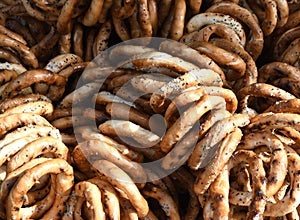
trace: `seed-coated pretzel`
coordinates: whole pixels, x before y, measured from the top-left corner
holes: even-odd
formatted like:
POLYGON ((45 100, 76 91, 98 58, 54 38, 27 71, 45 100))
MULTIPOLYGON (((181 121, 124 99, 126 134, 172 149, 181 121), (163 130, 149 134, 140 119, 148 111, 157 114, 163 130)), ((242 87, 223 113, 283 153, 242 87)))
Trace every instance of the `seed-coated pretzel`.
POLYGON ((141 194, 137 187, 129 176, 122 170, 118 167, 112 163, 106 160, 99 160, 93 163, 93 168, 97 170, 100 174, 104 175, 107 180, 113 185, 123 191, 124 193, 128 198, 132 205, 135 209, 137 211, 138 217, 145 217, 149 211, 149 207, 147 202, 143 196, 141 194))
POLYGON ((22 197, 26 194, 39 178, 46 174, 56 174, 56 179, 54 189, 55 187, 55 194, 53 198, 52 196, 53 207, 48 210, 44 217, 57 216, 63 213, 64 208, 63 202, 66 201, 71 191, 73 184, 73 169, 65 160, 61 159, 55 159, 51 160, 48 160, 35 166, 32 168, 26 171, 24 175, 20 178, 17 181, 11 190, 7 199, 6 207, 7 215, 8 219, 21 218, 22 209, 23 202, 22 197))

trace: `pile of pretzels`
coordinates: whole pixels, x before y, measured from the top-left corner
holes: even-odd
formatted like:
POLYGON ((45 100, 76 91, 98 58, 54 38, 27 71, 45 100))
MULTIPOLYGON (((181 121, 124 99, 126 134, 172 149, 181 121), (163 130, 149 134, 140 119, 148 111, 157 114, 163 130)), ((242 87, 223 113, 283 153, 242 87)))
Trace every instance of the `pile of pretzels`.
POLYGON ((254 219, 300 219, 300 18, 300 2, 281 0, 233 0, 229 1, 183 0, 1 0, 0 5, 0 219, 60 219, 131 220, 254 219))

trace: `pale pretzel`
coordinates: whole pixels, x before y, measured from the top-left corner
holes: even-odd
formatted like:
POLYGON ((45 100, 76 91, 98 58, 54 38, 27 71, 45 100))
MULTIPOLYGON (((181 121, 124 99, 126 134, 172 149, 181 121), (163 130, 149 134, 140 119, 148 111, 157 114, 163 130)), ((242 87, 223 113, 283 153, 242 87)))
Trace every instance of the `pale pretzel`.
MULTIPOLYGON (((100 190, 97 185, 87 181, 76 183, 74 191, 75 192, 77 196, 82 197, 86 200, 86 202, 88 210, 92 212, 92 216, 89 216, 93 219, 98 220, 102 220, 106 219, 101 200, 102 195, 101 194, 100 190)), ((74 217, 77 218, 81 216, 81 209, 77 209, 79 208, 76 204, 76 207, 74 211, 74 217)))
POLYGON ((257 60, 262 51, 264 42, 263 34, 262 30, 259 25, 256 21, 255 17, 246 9, 245 9, 237 4, 232 3, 228 2, 222 2, 213 5, 206 11, 210 12, 223 13, 227 15, 231 15, 231 16, 240 20, 248 26, 251 30, 251 39, 247 42, 246 43, 245 49, 253 58, 253 60, 257 60))
POLYGON ((135 182, 140 183, 144 183, 146 180, 146 176, 145 172, 141 166, 138 163, 131 161, 123 155, 116 149, 110 145, 106 143, 102 142, 98 140, 91 140, 78 144, 73 152, 73 156, 75 154, 81 154, 81 156, 85 157, 91 163, 92 163, 96 160, 100 159, 104 159, 109 161, 113 163, 118 166, 129 174, 135 182))
POLYGON ((69 53, 67 54, 61 54, 57 56, 56 56, 50 60, 44 68, 47 70, 57 73, 61 71, 63 69, 69 65, 76 64, 74 63, 82 62, 82 58, 74 54, 69 53))
POLYGON ((136 109, 124 104, 120 103, 108 103, 106 106, 106 112, 110 114, 113 119, 117 119, 128 120, 133 122, 143 127, 143 128, 150 129, 149 124, 149 122, 150 116, 144 113, 139 111, 136 109))
POLYGON ((191 18, 186 25, 187 33, 189 33, 200 30, 203 27, 207 25, 216 24, 221 24, 226 26, 230 28, 238 35, 240 39, 245 39, 245 33, 243 28, 241 24, 235 20, 230 16, 225 14, 219 13, 208 12, 204 12, 196 15, 191 18))
POLYGON ((50 85, 50 88, 48 94, 49 98, 53 100, 57 100, 61 96, 64 91, 64 87, 66 82, 65 78, 54 73, 50 71, 41 69, 36 69, 34 70, 29 70, 19 76, 11 81, 11 83, 7 86, 3 92, 2 97, 3 98, 16 96, 17 91, 32 85, 32 84, 41 82, 46 83, 50 85))
POLYGON ((103 174, 110 183, 118 188, 124 192, 137 212, 139 218, 140 217, 145 217, 147 214, 149 210, 148 204, 130 177, 123 171, 111 162, 104 160, 99 160, 94 163, 93 162, 93 167, 101 174, 103 174))
POLYGON ((145 196, 150 197, 158 201, 158 202, 166 215, 167 216, 171 219, 178 220, 180 219, 179 211, 177 205, 169 194, 163 190, 153 185, 149 184, 147 184, 143 190, 142 192, 145 196))
POLYGON ((138 125, 134 123, 129 121, 117 120, 108 120, 102 124, 98 127, 101 132, 105 134, 117 136, 121 136, 129 137, 133 139, 142 145, 142 147, 151 147, 158 143, 160 139, 160 137, 152 132, 145 129, 138 125))
POLYGON ((101 27, 94 40, 93 47, 93 56, 95 57, 98 55, 108 47, 108 43, 110 35, 111 35, 112 29, 112 24, 111 20, 107 20, 107 21, 103 23, 101 27))
POLYGON ((70 108, 74 105, 78 103, 79 103, 99 90, 99 83, 97 82, 93 82, 85 84, 84 85, 76 89, 72 92, 65 96, 60 102, 58 106, 58 108, 70 108))
POLYGON ((110 145, 119 151, 120 153, 128 158, 133 161, 138 162, 142 162, 143 160, 143 156, 140 154, 134 151, 128 147, 119 143, 113 139, 107 136, 103 135, 98 132, 98 130, 94 129, 89 126, 83 126, 81 127, 77 127, 75 131, 75 132, 79 132, 85 140, 98 140, 110 145))
POLYGON ((2 70, 6 70, 4 69, 15 71, 19 74, 23 73, 27 70, 26 69, 23 65, 19 64, 9 63, 10 62, 6 62, 4 63, 0 63, 0 69, 2 70))
POLYGON ((178 93, 183 90, 193 86, 199 86, 203 85, 212 86, 221 86, 222 82, 218 74, 213 71, 206 69, 196 69, 191 71, 190 71, 183 75, 179 77, 174 79, 166 84, 158 90, 151 95, 150 102, 152 109, 156 112, 160 112, 165 108, 164 106, 166 98, 167 98, 178 93))
POLYGON ((33 67, 33 68, 37 68, 38 66, 38 61, 36 57, 30 50, 26 45, 6 35, 2 34, 0 34, 1 42, 0 46, 4 47, 8 47, 13 49, 17 51, 21 56, 22 57, 22 61, 26 64, 33 67))
POLYGON ((182 37, 184 30, 185 21, 186 9, 186 2, 183 0, 175 0, 174 5, 174 17, 170 31, 169 38, 173 39, 174 40, 178 40, 182 37))
POLYGON ((158 50, 169 53, 175 56, 177 56, 183 59, 193 63, 201 68, 210 69, 214 71, 219 74, 221 78, 224 83, 226 82, 226 79, 222 69, 211 59, 205 55, 201 54, 195 50, 183 44, 179 43, 175 41, 169 41, 169 40, 161 43, 158 50))
POLYGON ((18 152, 11 158, 7 164, 7 172, 11 172, 16 169, 23 165, 32 159, 44 154, 50 152, 57 158, 67 159, 68 150, 66 146, 63 144, 61 140, 56 139, 52 137, 42 137, 27 144, 18 152))
POLYGON ((112 185, 111 185, 106 181, 102 180, 98 178, 88 179, 87 181, 97 185, 103 195, 104 199, 105 198, 103 202, 104 204, 104 209, 107 216, 111 219, 116 219, 116 220, 120 219, 120 212, 119 201, 116 190, 114 189, 112 185))
POLYGON ((215 155, 215 151, 214 147, 217 147, 219 142, 227 135, 231 132, 238 127, 243 127, 249 124, 250 120, 248 115, 244 114, 236 114, 232 116, 219 121, 214 124, 211 128, 209 132, 202 140, 198 142, 193 151, 189 159, 188 164, 190 168, 196 170, 205 167, 215 155))
POLYGON ((163 137, 161 142, 160 143, 161 150, 166 153, 170 151, 174 144, 184 136, 193 126, 204 114, 212 109, 217 108, 225 108, 225 101, 223 98, 219 97, 208 96, 204 96, 203 98, 199 100, 196 104, 192 106, 178 119, 176 121, 167 131, 165 135, 163 137))
POLYGON ((20 113, 30 113, 37 114, 45 116, 51 114, 53 111, 53 106, 51 102, 47 101, 35 101, 27 103, 5 110, 2 114, 6 115, 20 113))
POLYGON ((130 81, 131 85, 135 88, 145 93, 152 93, 164 85, 172 79, 171 77, 159 74, 143 74, 133 77, 130 81))
POLYGON ((16 113, 18 114, 13 114, 5 116, 6 117, 1 117, 1 114, 0 116, 1 120, 0 125, 0 136, 2 137, 11 130, 22 126, 32 124, 44 126, 48 126, 52 127, 52 125, 45 119, 41 116, 36 114, 28 113, 16 113))
POLYGON ((64 208, 62 202, 66 201, 73 185, 73 170, 71 166, 65 161, 61 159, 52 159, 54 160, 49 160, 35 166, 29 170, 20 178, 17 181, 10 192, 7 200, 6 209, 8 213, 8 219, 20 218, 22 217, 18 215, 21 213, 23 201, 22 198, 30 189, 35 183, 37 179, 48 173, 57 174, 56 179, 56 184, 55 189, 57 194, 53 203, 54 206, 48 211, 44 217, 51 216, 57 216, 63 212, 64 208))
POLYGON ((218 147, 217 151, 216 156, 212 158, 206 166, 206 167, 201 170, 200 171, 197 176, 197 178, 194 185, 194 190, 196 194, 203 194, 215 180, 229 160, 231 156, 234 152, 240 141, 242 136, 241 130, 237 128, 234 128, 232 132, 227 134, 224 138, 221 143, 217 143, 218 147))
POLYGON ((298 154, 293 150, 286 146, 288 158, 288 172, 290 176, 290 186, 291 186, 289 190, 281 201, 274 204, 268 202, 265 209, 264 216, 283 216, 293 211, 299 204, 300 203, 299 198, 299 184, 298 186, 299 181, 300 181, 298 172, 300 159, 298 154))

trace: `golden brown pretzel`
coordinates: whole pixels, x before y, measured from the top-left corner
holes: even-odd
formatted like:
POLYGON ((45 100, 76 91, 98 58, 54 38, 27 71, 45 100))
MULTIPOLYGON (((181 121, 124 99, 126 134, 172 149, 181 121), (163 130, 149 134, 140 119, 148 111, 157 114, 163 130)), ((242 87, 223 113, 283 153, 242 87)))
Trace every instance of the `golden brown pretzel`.
POLYGON ((211 159, 215 154, 215 150, 212 150, 223 138, 231 132, 237 127, 243 127, 249 124, 250 120, 248 115, 244 114, 235 114, 230 117, 226 118, 215 123, 211 128, 209 132, 202 140, 198 142, 194 149, 194 150, 189 159, 188 164, 190 168, 196 170, 207 165, 211 159))
POLYGON ((104 199, 105 198, 103 202, 104 204, 104 209, 106 214, 110 219, 114 219, 119 220, 120 218, 120 214, 119 199, 116 191, 111 184, 110 184, 106 181, 96 177, 95 178, 87 180, 87 181, 97 185, 103 195, 104 199))
POLYGON ((49 152, 54 155, 55 158, 60 158, 65 160, 67 159, 68 149, 62 142, 61 140, 51 137, 42 137, 40 138, 35 140, 27 144, 18 152, 13 156, 7 164, 7 172, 11 172, 28 162, 32 159, 49 152))
POLYGON ((16 113, 18 114, 13 114, 5 116, 6 117, 1 117, 1 114, 0 116, 1 120, 0 125, 0 136, 3 137, 3 135, 7 133, 11 130, 22 126, 32 124, 36 125, 47 126, 52 127, 52 126, 46 119, 39 115, 30 113, 16 113))
POLYGON ((16 78, 12 80, 10 84, 6 87, 4 91, 3 90, 2 99, 3 99, 7 97, 12 97, 16 96, 18 92, 17 91, 30 86, 34 84, 35 83, 39 83, 41 82, 46 83, 51 86, 50 87, 48 94, 49 98, 52 100, 56 100, 62 96, 64 91, 64 87, 67 80, 63 77, 50 71, 42 69, 32 69, 34 70, 29 70, 20 75, 16 78))
POLYGON ((296 38, 298 39, 293 40, 290 44, 284 51, 279 58, 279 61, 286 63, 287 63, 294 66, 299 67, 298 60, 298 55, 300 48, 300 38, 296 38))
POLYGON ((101 1, 96 0, 92 0, 89 6, 89 7, 85 12, 82 23, 86 26, 91 26, 95 25, 98 21, 100 15, 102 11, 103 5, 105 1, 106 0, 99 0, 101 1))
POLYGON ((22 36, 13 31, 12 31, 4 26, 5 25, 0 25, 0 33, 6 35, 23 44, 26 45, 27 43, 22 36))
POLYGON ((142 167, 137 162, 131 161, 125 156, 123 155, 116 149, 112 146, 106 143, 102 142, 98 140, 90 140, 81 143, 77 145, 73 152, 73 157, 75 158, 82 156, 86 158, 91 164, 96 160, 103 159, 107 160, 113 163, 129 174, 135 182, 142 183, 146 182, 146 176, 145 172, 142 167))
POLYGON ((148 0, 137 0, 138 7, 139 21, 140 26, 142 31, 142 37, 151 37, 153 33, 151 22, 151 19, 148 7, 148 0))
MULTIPOLYGON (((172 22, 174 18, 174 15, 175 9, 173 4, 170 5, 170 11, 168 15, 167 13, 167 16, 164 21, 161 25, 162 25, 160 32, 160 36, 164 38, 167 38, 170 32, 171 26, 172 26, 172 22)), ((162 0, 161 2, 163 2, 162 0)))
POLYGON ((286 78, 281 78, 274 81, 274 86, 276 86, 292 94, 298 98, 300 97, 299 89, 300 85, 298 80, 285 77, 286 78))
POLYGON ((8 219, 20 218, 22 217, 18 215, 22 212, 22 208, 23 202, 22 197, 26 194, 35 183, 35 181, 44 175, 49 173, 52 174, 56 174, 56 183, 55 188, 56 194, 53 203, 54 206, 44 215, 45 218, 57 216, 63 213, 64 208, 63 202, 67 200, 69 194, 70 194, 73 184, 73 169, 65 160, 61 159, 51 159, 53 160, 48 160, 35 166, 24 173, 21 178, 19 178, 11 190, 7 199, 6 208, 8 215, 7 214, 8 219))
POLYGON ((192 63, 196 65, 200 68, 210 69, 214 71, 219 74, 224 84, 226 84, 226 79, 222 69, 210 58, 209 57, 198 52, 194 49, 190 47, 180 43, 173 41, 168 40, 163 42, 159 45, 159 50, 181 58, 192 63))
POLYGON ((113 0, 105 0, 102 7, 101 13, 98 20, 100 24, 101 23, 104 23, 107 19, 107 17, 113 4, 113 0))
POLYGON ((217 143, 218 145, 216 156, 212 158, 206 166, 198 173, 194 186, 194 190, 196 194, 203 194, 215 180, 222 171, 224 167, 228 162, 231 156, 234 152, 240 141, 242 137, 242 133, 240 129, 235 127, 232 131, 225 136, 221 143, 217 143))
POLYGON ((37 68, 38 66, 38 61, 36 57, 33 52, 31 52, 29 48, 24 44, 4 34, 1 34, 0 32, 0 36, 1 40, 0 46, 5 47, 11 48, 15 50, 19 53, 22 58, 22 60, 25 64, 34 67, 32 68, 37 68))
POLYGON ((18 76, 18 73, 16 71, 12 70, 4 69, 5 70, 1 70, 0 75, 0 85, 4 85, 6 83, 10 81, 18 76))
POLYGON ((137 6, 132 14, 133 15, 128 18, 128 22, 130 26, 130 30, 131 38, 138 38, 142 36, 142 32, 138 19, 138 11, 137 6))
POLYGON ((21 64, 21 60, 20 59, 16 54, 11 51, 4 48, 0 48, 0 58, 7 61, 8 62, 12 63, 21 64))
POLYGON ((82 62, 82 58, 74 54, 68 53, 66 54, 61 54, 56 56, 49 60, 49 61, 44 68, 44 69, 57 73, 61 71, 69 65, 76 64, 74 63, 82 62))
POLYGON ((56 27, 59 33, 64 34, 66 34, 70 32, 71 30, 71 20, 74 15, 74 13, 76 5, 77 4, 81 1, 79 0, 67 0, 63 6, 57 19, 56 27))
POLYGON ((0 69, 3 70, 11 70, 17 72, 19 74, 20 74, 26 71, 27 70, 23 65, 19 64, 17 64, 5 62, 6 63, 0 63, 0 69))
POLYGON ((228 2, 222 2, 213 5, 206 11, 211 12, 223 13, 229 15, 230 15, 235 18, 240 20, 246 24, 252 31, 251 32, 251 38, 246 43, 245 50, 252 56, 254 60, 258 60, 257 59, 261 53, 263 48, 264 40, 262 31, 259 25, 253 15, 246 9, 245 9, 237 4, 232 3, 228 2))
POLYGON ((186 9, 186 1, 182 0, 175 0, 174 3, 174 19, 173 19, 169 35, 169 38, 174 40, 178 40, 182 37, 184 30, 185 21, 186 9))
POLYGON ((67 53, 71 53, 71 49, 72 45, 71 40, 72 34, 70 31, 69 33, 60 35, 60 37, 58 41, 59 47, 59 52, 62 54, 67 53))
POLYGON ((148 0, 148 7, 150 18, 152 29, 153 35, 156 36, 157 34, 159 22, 158 13, 158 2, 155 0, 148 0))
POLYGON ((161 150, 166 153, 169 152, 176 142, 180 140, 194 125, 205 113, 213 109, 225 109, 225 101, 224 99, 220 97, 209 96, 205 96, 199 100, 196 104, 192 106, 180 116, 180 118, 176 120, 176 122, 168 129, 166 133, 163 137, 160 143, 161 150))
POLYGON ((109 40, 112 30, 112 21, 110 20, 106 20, 102 25, 94 40, 93 47, 93 57, 95 57, 100 54, 100 53, 106 49, 107 49, 109 40))
POLYGON ((282 113, 295 113, 299 114, 300 104, 300 100, 298 99, 290 99, 288 100, 283 100, 279 101, 272 105, 267 109, 266 108, 265 112, 282 113))
POLYGON ((148 214, 149 209, 148 204, 130 177, 123 171, 115 165, 112 163, 106 160, 97 160, 93 165, 93 166, 100 174, 104 175, 107 180, 113 185, 123 191, 127 196, 133 206, 137 212, 139 218, 144 217, 148 214))

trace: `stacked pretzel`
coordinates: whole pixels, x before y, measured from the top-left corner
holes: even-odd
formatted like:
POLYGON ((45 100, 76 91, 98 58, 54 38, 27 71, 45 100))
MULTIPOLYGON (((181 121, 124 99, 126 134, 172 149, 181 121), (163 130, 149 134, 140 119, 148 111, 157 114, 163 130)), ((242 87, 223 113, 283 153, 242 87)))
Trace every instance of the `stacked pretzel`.
POLYGON ((47 1, 25 0, 18 1, 4 0, 0 5, 0 70, 0 156, 0 219, 40 218, 49 219, 204 219, 299 219, 299 169, 299 73, 299 3, 295 1, 264 0, 258 1, 195 1, 173 0, 85 1, 81 0, 47 1), (145 47, 128 44, 114 47, 108 54, 102 53, 107 47, 129 39, 152 36, 170 38, 177 41, 163 41, 152 47, 150 38, 139 41, 145 47), (154 164, 155 169, 145 166, 148 162, 154 164), (99 55, 97 62, 89 62, 99 55))

